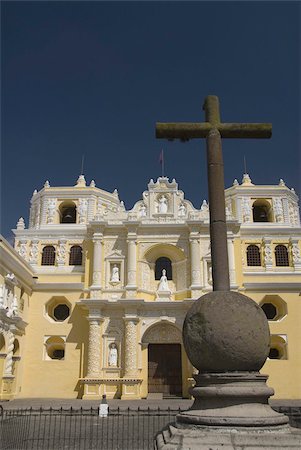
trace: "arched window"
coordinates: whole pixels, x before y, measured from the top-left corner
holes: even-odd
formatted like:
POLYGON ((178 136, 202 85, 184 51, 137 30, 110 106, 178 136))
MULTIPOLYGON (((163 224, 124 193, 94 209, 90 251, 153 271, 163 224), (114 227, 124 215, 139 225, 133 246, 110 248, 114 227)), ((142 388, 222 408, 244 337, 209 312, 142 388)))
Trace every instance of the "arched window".
POLYGON ((55 265, 55 250, 54 246, 46 246, 43 248, 42 255, 42 260, 41 264, 44 265, 55 265))
POLYGON ((73 203, 63 203, 60 207, 60 223, 76 223, 76 205, 73 203))
POLYGON ((256 245, 249 245, 247 248, 247 266, 261 266, 261 259, 260 250, 258 246, 256 245))
POLYGON ((270 203, 265 200, 256 200, 253 204, 253 222, 271 222, 272 220, 270 203))
POLYGON ((75 245, 70 248, 69 266, 70 265, 82 265, 82 247, 78 245, 75 245))
POLYGON ((277 245, 275 248, 275 260, 276 266, 289 266, 289 260, 287 247, 284 245, 277 245))
POLYGON ((166 257, 161 257, 157 259, 155 265, 155 280, 160 280, 160 279, 162 275, 162 270, 165 269, 166 271, 166 275, 168 280, 172 280, 172 264, 170 259, 166 257))

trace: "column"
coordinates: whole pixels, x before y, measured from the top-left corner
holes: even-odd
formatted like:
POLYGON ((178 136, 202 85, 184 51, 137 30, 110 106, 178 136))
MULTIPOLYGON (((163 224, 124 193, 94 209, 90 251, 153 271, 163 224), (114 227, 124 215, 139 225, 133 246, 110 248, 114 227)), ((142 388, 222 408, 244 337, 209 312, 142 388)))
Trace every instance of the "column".
POLYGON ((229 272, 230 280, 230 284, 231 286, 236 285, 236 281, 235 264, 234 245, 234 239, 231 237, 227 239, 228 252, 229 272))
POLYGON ((125 345, 124 349, 125 349, 124 372, 124 377, 136 377, 137 375, 137 325, 139 318, 135 317, 124 318, 125 324, 125 345))
POLYGON ((191 289, 200 289, 201 287, 201 271, 200 252, 199 241, 198 237, 194 236, 193 238, 191 235, 190 240, 190 244, 191 266, 191 289))
POLYGON ((7 354, 5 362, 4 375, 6 378, 7 376, 9 377, 13 376, 13 357, 14 341, 15 337, 13 333, 10 331, 8 331, 7 336, 8 337, 7 354))
POLYGON ((137 287, 136 284, 136 266, 137 262, 136 251, 136 235, 135 237, 131 236, 133 237, 128 237, 127 244, 128 242, 128 248, 127 269, 127 284, 126 289, 128 292, 128 296, 134 295, 137 287))
POLYGON ((93 268, 92 285, 90 286, 90 290, 93 291, 101 290, 102 286, 102 242, 103 234, 101 233, 94 233, 93 238, 93 245, 94 243, 93 252, 93 268))
POLYGON ((88 317, 89 325, 89 331, 88 354, 87 378, 99 378, 101 369, 101 326, 104 319, 100 316, 100 312, 94 312, 88 317))

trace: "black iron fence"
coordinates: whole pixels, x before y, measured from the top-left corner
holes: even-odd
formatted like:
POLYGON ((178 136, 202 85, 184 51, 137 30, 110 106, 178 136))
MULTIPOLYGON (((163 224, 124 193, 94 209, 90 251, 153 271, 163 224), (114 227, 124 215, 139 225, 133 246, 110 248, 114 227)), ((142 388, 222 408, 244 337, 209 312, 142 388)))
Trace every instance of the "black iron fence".
MULTIPOLYGON (((94 449, 105 450, 136 450, 153 449, 155 435, 169 423, 174 422, 176 415, 182 410, 166 409, 120 409, 110 409, 107 417, 99 417, 99 408, 81 409, 53 409, 10 409, 4 410, 0 408, 0 448, 4 450, 8 449, 21 450, 37 449, 42 450, 59 450, 72 449, 77 450, 81 449, 86 450, 94 449)), ((289 416, 291 426, 301 428, 301 407, 279 407, 274 409, 289 416)))
POLYGON ((169 423, 174 421, 180 410, 158 409, 110 409, 107 417, 99 417, 99 408, 82 409, 52 409, 31 409, 4 410, 1 417, 0 448, 20 450, 27 449, 51 450, 72 449, 77 450, 81 449, 86 450, 94 449, 105 450, 136 450, 153 449, 154 437, 158 431, 169 423))

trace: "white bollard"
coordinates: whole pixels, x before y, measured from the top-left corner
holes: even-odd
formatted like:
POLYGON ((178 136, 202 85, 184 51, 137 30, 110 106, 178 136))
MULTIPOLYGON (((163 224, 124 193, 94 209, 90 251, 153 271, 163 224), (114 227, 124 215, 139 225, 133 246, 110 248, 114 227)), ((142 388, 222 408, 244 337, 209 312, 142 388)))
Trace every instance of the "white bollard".
POLYGON ((108 415, 108 409, 109 407, 106 399, 106 395, 105 394, 102 396, 102 400, 99 407, 99 417, 107 417, 108 415))

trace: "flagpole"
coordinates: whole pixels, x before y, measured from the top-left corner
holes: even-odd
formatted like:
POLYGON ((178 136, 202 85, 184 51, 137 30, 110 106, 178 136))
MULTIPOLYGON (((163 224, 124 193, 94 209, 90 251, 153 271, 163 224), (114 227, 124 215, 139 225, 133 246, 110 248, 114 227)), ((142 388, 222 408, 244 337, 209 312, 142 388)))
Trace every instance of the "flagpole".
POLYGON ((162 148, 162 177, 164 177, 164 151, 162 148))

